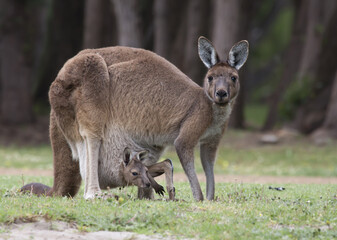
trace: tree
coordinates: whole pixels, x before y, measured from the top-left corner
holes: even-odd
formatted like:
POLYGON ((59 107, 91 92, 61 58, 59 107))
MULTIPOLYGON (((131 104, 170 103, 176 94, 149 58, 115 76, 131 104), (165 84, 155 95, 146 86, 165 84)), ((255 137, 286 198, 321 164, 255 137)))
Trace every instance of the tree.
POLYGON ((172 33, 171 21, 170 14, 172 14, 171 9, 171 1, 161 0, 159 0, 154 2, 154 51, 158 54, 167 59, 169 59, 171 43, 173 38, 170 36, 174 35, 172 33))
POLYGON ((294 27, 292 32, 292 36, 288 47, 285 54, 283 64, 283 71, 279 82, 274 92, 271 96, 270 100, 269 109, 266 120, 263 127, 263 130, 271 130, 276 123, 279 117, 278 113, 279 111, 279 104, 283 97, 285 91, 290 84, 295 78, 299 68, 299 59, 301 58, 303 50, 303 39, 307 23, 308 15, 308 6, 306 1, 302 0, 294 0, 295 10, 295 18, 294 27))
POLYGON ((100 46, 102 41, 103 21, 103 15, 102 13, 104 8, 106 7, 103 0, 85 0, 85 8, 84 27, 83 48, 96 48, 100 46))
POLYGON ((183 71, 194 81, 200 85, 202 85, 203 79, 203 75, 205 72, 203 65, 200 60, 198 56, 197 45, 198 38, 202 35, 208 35, 207 27, 208 23, 207 21, 209 13, 208 8, 208 1, 202 0, 189 0, 188 4, 187 13, 187 24, 185 45, 183 65, 183 71))
MULTIPOLYGON (((334 81, 337 68, 336 60, 337 44, 337 36, 335 33, 335 27, 337 24, 337 6, 336 4, 334 11, 324 32, 319 53, 316 62, 316 64, 313 76, 313 82, 312 86, 307 86, 311 88, 311 93, 309 96, 298 109, 295 121, 295 127, 304 133, 309 134, 320 128, 324 130, 332 130, 335 125, 331 123, 335 114, 335 106, 333 101, 336 101, 334 81)), ((337 131, 335 128, 333 131, 337 131)))
POLYGON ((36 34, 36 26, 37 20, 36 15, 37 9, 35 5, 29 6, 28 1, 19 1, 5 0, 0 2, 1 16, 0 24, 1 28, 0 48, 1 82, 1 101, 0 113, 1 121, 7 124, 18 124, 29 123, 33 121, 32 100, 31 94, 33 81, 32 81, 34 61, 30 60, 34 57, 36 34))
POLYGON ((239 20, 240 18, 240 1, 234 0, 213 0, 213 17, 212 40, 214 45, 218 52, 219 56, 222 61, 227 60, 227 54, 232 46, 238 39, 240 24, 239 20))
POLYGON ((142 30, 142 21, 140 13, 140 7, 141 1, 137 0, 130 0, 126 1, 118 0, 111 0, 113 5, 117 23, 118 37, 118 44, 123 46, 138 47, 144 47, 144 41, 143 43, 144 36, 142 30))
POLYGON ((187 12, 187 8, 189 1, 183 1, 175 0, 177 1, 173 1, 173 5, 171 18, 170 20, 172 28, 172 41, 171 52, 169 55, 169 60, 178 67, 178 68, 183 70, 184 64, 185 50, 184 52, 186 42, 187 22, 186 14, 187 12))
POLYGON ((113 9, 110 0, 85 0, 84 26, 83 35, 83 48, 97 48, 109 46, 116 44, 116 25, 114 17, 113 9))
POLYGON ((328 106, 327 107, 325 119, 322 125, 313 132, 312 136, 316 143, 321 144, 328 142, 332 139, 337 139, 337 120, 336 122, 337 116, 337 71, 334 78, 332 90, 328 106))
POLYGON ((80 0, 75 1, 59 0, 53 0, 49 10, 48 29, 46 33, 47 37, 38 75, 35 90, 35 98, 44 102, 48 102, 48 92, 50 84, 55 78, 58 72, 65 62, 67 60, 72 57, 80 51, 82 47, 83 35, 83 29, 84 1, 80 0))

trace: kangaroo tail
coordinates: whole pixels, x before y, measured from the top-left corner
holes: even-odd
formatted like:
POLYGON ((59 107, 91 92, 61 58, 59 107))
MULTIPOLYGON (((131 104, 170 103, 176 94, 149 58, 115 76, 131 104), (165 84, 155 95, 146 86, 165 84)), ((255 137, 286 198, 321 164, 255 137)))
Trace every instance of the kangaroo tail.
POLYGON ((49 196, 50 194, 51 187, 45 185, 40 183, 31 183, 24 185, 20 190, 21 192, 28 193, 32 193, 38 196, 44 195, 45 196, 49 196))

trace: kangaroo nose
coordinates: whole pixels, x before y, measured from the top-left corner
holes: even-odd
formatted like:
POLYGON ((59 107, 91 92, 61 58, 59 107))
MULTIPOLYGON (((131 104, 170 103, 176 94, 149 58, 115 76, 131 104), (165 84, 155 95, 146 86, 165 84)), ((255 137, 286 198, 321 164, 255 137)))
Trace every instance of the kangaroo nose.
POLYGON ((223 90, 220 90, 216 92, 216 95, 221 98, 224 98, 228 96, 228 95, 227 91, 223 90))
POLYGON ((148 188, 152 185, 150 183, 146 183, 146 187, 148 188))

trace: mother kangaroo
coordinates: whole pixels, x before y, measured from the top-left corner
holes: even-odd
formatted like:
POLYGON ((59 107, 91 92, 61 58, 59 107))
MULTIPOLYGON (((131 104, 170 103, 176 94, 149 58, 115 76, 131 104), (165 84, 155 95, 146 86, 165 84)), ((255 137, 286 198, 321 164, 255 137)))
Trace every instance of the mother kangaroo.
POLYGON ((148 167, 157 162, 164 149, 168 145, 173 144, 189 181, 195 200, 203 200, 203 195, 195 171, 193 149, 200 142, 201 161, 207 178, 207 199, 212 200, 214 196, 214 166, 216 151, 229 119, 230 114, 239 90, 239 80, 238 71, 244 64, 248 56, 248 41, 240 41, 230 49, 227 62, 220 61, 215 49, 210 41, 201 36, 198 41, 199 56, 208 69, 204 82, 204 88, 200 87, 168 61, 152 52, 141 49, 126 47, 113 47, 83 50, 65 63, 50 88, 49 95, 51 106, 51 137, 54 155, 54 184, 52 191, 58 195, 72 195, 77 192, 82 177, 85 182, 85 198, 93 198, 100 190, 100 186, 114 177, 109 165, 110 159, 122 158, 123 148, 127 146, 136 151, 146 149, 149 153, 144 163, 148 167))

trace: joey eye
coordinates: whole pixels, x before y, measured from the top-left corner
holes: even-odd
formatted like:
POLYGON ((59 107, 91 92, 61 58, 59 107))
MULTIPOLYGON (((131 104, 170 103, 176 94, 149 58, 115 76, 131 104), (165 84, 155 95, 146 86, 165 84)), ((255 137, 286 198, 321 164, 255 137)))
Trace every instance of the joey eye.
POLYGON ((208 76, 208 80, 210 83, 213 79, 213 77, 212 76, 208 76))
POLYGON ((234 83, 236 82, 237 78, 238 77, 232 76, 231 79, 234 83))
POLYGON ((132 172, 133 177, 134 176, 137 176, 139 174, 136 172, 132 172))

